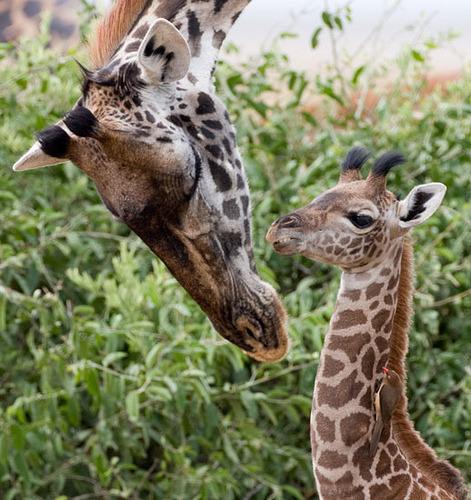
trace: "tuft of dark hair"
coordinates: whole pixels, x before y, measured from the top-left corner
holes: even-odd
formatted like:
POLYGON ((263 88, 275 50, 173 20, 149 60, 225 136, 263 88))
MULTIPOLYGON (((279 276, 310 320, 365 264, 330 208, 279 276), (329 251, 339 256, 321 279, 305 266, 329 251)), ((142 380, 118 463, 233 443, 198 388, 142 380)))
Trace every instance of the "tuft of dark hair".
POLYGON ((359 170, 362 166, 371 156, 371 152, 362 147, 356 146, 351 149, 347 154, 344 159, 342 163, 342 171, 355 170, 359 170))
POLYGON ((390 170, 394 167, 398 165, 406 162, 405 158, 400 152, 394 151, 390 151, 377 158, 373 165, 372 172, 375 177, 383 177, 387 175, 390 170))
POLYGON ((36 137, 44 153, 55 158, 65 158, 66 156, 70 140, 69 136, 61 127, 54 125, 45 128, 37 133, 36 137))
POLYGON ((93 136, 97 128, 97 120, 91 111, 84 107, 77 107, 68 113, 62 120, 72 133, 80 137, 89 137, 93 136))

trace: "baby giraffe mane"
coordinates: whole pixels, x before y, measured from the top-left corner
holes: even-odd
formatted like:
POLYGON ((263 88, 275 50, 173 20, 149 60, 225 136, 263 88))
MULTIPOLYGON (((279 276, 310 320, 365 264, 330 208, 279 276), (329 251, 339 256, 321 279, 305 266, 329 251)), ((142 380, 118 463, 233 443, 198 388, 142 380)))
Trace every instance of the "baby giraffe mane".
MULTIPOLYGON (((409 416, 407 409, 407 397, 404 391, 392 418, 393 433, 401 450, 407 457, 419 470, 446 490, 452 492, 458 499, 465 499, 467 495, 466 489, 462 481, 460 473, 451 465, 447 462, 437 460, 435 452, 425 443, 419 433, 414 429, 414 425, 409 416)), ((411 237, 406 237, 404 241, 397 301, 397 307, 392 328, 388 367, 397 372, 406 387, 407 373, 405 369, 404 362, 408 347, 408 334, 413 311, 411 303, 414 286, 414 260, 412 242, 411 237)))
POLYGON ((114 0, 112 7, 103 16, 98 22, 88 40, 90 61, 93 69, 97 69, 103 66, 111 57, 125 36, 133 26, 140 13, 151 3, 151 0, 114 0))

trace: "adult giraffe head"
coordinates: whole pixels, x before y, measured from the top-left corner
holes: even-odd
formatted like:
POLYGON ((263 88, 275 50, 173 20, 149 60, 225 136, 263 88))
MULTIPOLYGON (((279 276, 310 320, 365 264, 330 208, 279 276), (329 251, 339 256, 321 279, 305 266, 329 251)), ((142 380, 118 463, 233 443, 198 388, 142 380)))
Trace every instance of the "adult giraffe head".
POLYGON ((84 77, 82 95, 72 110, 58 123, 39 132, 36 144, 13 166, 14 170, 21 171, 71 161, 91 178, 105 204, 113 214, 128 225, 164 262, 173 274, 208 316, 219 333, 258 360, 275 361, 282 358, 288 349, 284 310, 273 288, 261 280, 256 271, 252 249, 249 192, 232 125, 224 105, 214 94, 212 76, 219 49, 230 27, 250 0, 195 0, 165 1, 123 0, 115 5, 97 28, 91 43, 92 70, 83 69, 84 77))

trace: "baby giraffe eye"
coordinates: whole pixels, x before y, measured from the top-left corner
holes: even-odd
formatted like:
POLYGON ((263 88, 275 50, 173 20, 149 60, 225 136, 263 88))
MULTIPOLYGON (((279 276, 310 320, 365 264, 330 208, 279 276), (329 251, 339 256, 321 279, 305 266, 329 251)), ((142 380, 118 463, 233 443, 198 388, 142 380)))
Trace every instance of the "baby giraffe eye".
POLYGON ((372 225, 374 221, 373 219, 370 215, 354 213, 351 213, 347 215, 348 219, 358 228, 361 229, 366 228, 372 225))

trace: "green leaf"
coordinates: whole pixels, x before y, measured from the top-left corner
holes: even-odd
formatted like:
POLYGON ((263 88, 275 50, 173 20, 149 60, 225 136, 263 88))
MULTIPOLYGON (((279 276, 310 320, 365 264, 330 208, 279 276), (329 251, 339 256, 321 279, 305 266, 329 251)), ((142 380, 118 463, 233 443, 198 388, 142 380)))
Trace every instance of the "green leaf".
POLYGON ((30 482, 29 472, 27 464, 24 456, 23 453, 16 453, 13 460, 14 464, 15 467, 21 477, 27 486, 29 486, 30 482))
POLYGON ((234 463, 238 464, 240 462, 238 457, 235 451, 229 438, 226 433, 222 433, 223 444, 224 450, 229 459, 234 463))
POLYGON ((421 54, 421 53, 415 50, 412 50, 411 54, 413 58, 417 61, 421 62, 425 62, 425 60, 421 54))
POLYGON ((312 114, 309 113, 305 111, 303 111, 302 114, 303 118, 311 125, 314 127, 318 127, 318 123, 312 115, 312 114))
POLYGON ((333 29, 332 15, 328 12, 327 11, 323 11, 321 16, 324 23, 329 29, 333 29))
POLYGON ((12 443, 16 450, 20 451, 24 448, 25 442, 26 441, 25 436, 24 428, 16 423, 12 423, 10 426, 10 432, 12 443))
POLYGON ((125 358, 128 354, 124 352, 118 352, 112 352, 105 356, 102 362, 103 366, 107 367, 108 366, 121 359, 125 358))
POLYGON ((97 374, 93 368, 87 368, 84 375, 86 386, 89 393, 98 400, 100 400, 100 389, 99 382, 97 374))
POLYGON ((1 433, 3 434, 0 434, 0 464, 4 465, 7 463, 9 456, 9 441, 8 437, 5 433, 1 433))
POLYGON ((162 401, 168 401, 172 400, 172 395, 170 391, 166 388, 161 386, 154 385, 150 385, 147 389, 149 393, 153 395, 155 399, 162 401))
POLYGON ((364 71, 366 67, 366 65, 362 65, 356 69, 352 78, 352 84, 356 85, 360 76, 364 71))
POLYGON ((130 392, 126 395, 125 402, 126 410, 131 420, 137 420, 139 417, 139 393, 135 390, 130 392))
POLYGON ((319 41, 319 36, 322 31, 322 27, 318 27, 314 32, 311 39, 311 46, 314 50, 318 45, 319 41))

